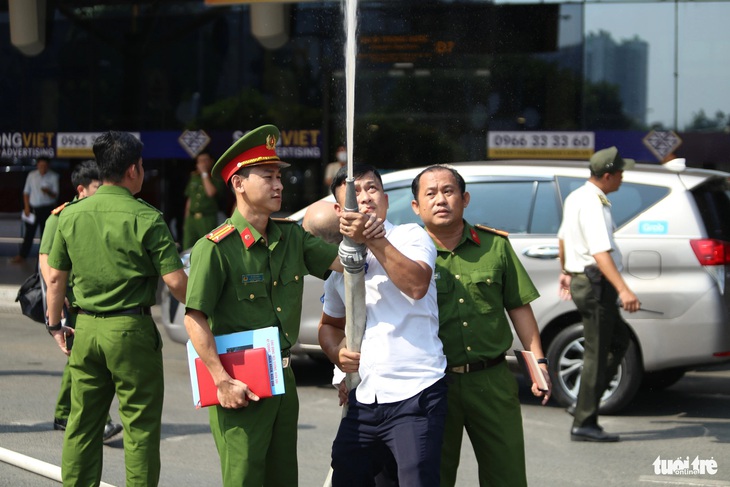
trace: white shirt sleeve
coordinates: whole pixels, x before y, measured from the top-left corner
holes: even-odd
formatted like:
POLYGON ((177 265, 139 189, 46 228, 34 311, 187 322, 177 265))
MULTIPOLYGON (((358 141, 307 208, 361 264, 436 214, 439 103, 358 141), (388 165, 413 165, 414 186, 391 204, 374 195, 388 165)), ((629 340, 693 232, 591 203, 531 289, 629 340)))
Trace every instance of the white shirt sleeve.
POLYGON ((51 172, 52 176, 51 191, 57 195, 59 194, 59 176, 56 172, 51 172))
POLYGON ((419 261, 424 262, 434 271, 437 252, 433 241, 427 233, 420 225, 414 224, 405 224, 395 227, 394 234, 391 240, 401 253, 413 261, 419 261), (407 232, 406 235, 399 235, 400 232, 407 232), (396 246, 394 242, 399 243, 396 246))
POLYGON ((324 289, 323 312, 330 316, 337 318, 341 318, 346 316, 345 304, 343 296, 344 290, 344 278, 341 272, 332 272, 325 282, 324 285, 324 289))
POLYGON ((612 248, 611 241, 611 237, 609 233, 608 224, 604 210, 604 206, 596 196, 596 202, 584 205, 579 212, 579 216, 580 226, 583 230, 585 239, 590 255, 594 255, 598 253, 610 251, 612 248))
POLYGON ((36 171, 31 171, 26 178, 24 187, 23 192, 25 194, 31 194, 32 190, 33 183, 33 179, 35 178, 36 171))

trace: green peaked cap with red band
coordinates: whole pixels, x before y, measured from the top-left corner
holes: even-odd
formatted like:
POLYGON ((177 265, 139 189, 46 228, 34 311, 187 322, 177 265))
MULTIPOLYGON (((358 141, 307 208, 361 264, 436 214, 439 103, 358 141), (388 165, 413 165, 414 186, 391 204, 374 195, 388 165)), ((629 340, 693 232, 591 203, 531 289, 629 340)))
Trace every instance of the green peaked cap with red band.
POLYGON ((280 160, 276 152, 276 146, 280 138, 280 130, 273 125, 264 125, 249 132, 235 142, 218 160, 211 171, 213 177, 220 177, 227 184, 231 177, 241 168, 269 164, 277 164, 280 168, 289 167, 289 164, 280 160))

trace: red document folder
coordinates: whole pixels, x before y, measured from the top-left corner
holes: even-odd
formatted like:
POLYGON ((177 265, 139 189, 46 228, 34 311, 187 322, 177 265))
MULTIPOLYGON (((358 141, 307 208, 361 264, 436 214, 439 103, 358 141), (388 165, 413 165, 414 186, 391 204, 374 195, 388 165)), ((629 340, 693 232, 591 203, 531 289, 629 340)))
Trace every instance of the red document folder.
MULTIPOLYGON (((252 391, 261 398, 272 397, 267 351, 264 347, 248 349, 226 353, 219 355, 223 367, 231 377, 247 384, 252 391)), ((220 404, 217 397, 217 389, 211 375, 202 360, 198 356, 195 360, 200 398, 197 408, 220 404)))

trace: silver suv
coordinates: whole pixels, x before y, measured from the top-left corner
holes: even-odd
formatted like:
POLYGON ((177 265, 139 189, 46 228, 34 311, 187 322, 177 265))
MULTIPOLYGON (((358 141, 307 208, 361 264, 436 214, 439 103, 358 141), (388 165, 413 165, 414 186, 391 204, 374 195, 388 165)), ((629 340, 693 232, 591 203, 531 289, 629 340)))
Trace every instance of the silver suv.
MULTIPOLYGON (((624 257, 624 277, 646 310, 625 316, 631 328, 632 342, 618 373, 602 399, 601 413, 616 412, 628 404, 642 384, 656 388, 669 386, 681 378, 686 370, 730 360, 730 300, 725 292, 730 254, 730 186, 727 173, 689 168, 676 172, 661 166, 640 164, 625 173, 620 190, 609 195, 617 230, 615 236, 624 257)), ((586 163, 546 161, 491 162, 454 164, 466 181, 472 199, 465 215, 466 220, 509 231, 512 244, 541 294, 532 304, 548 358, 554 389, 553 397, 562 405, 570 405, 577 396, 583 357, 581 318, 572 302, 560 301, 558 294, 559 271, 557 232, 561 219, 563 201, 570 192, 584 184, 589 175, 586 163)), ((422 167, 384 174, 383 179, 390 203, 388 218, 394 224, 421 222, 411 209, 410 183, 422 167)), ((317 327, 321 312, 322 281, 308 276, 305 285, 305 296, 298 350, 321 357, 317 337, 317 327)), ((167 329, 182 327, 182 321, 172 313, 163 313, 167 329)), ((302 221, 304 208, 290 217, 302 221)), ((172 311, 168 297, 163 305, 172 311)), ((515 336, 514 348, 522 348, 515 336)))

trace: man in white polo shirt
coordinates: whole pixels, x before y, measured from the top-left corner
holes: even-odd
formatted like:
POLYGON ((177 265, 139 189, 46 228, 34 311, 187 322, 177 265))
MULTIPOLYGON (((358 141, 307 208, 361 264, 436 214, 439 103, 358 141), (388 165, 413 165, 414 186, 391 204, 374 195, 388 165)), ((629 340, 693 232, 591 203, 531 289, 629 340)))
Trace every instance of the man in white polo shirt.
POLYGON ((42 236, 46 221, 55 207, 59 193, 59 175, 50 169, 50 161, 46 158, 38 158, 35 169, 28 174, 23 191, 24 238, 18 254, 10 261, 14 263, 21 263, 27 258, 30 252, 37 229, 40 228, 40 235, 42 236))
MULTIPOLYGON (((330 359, 345 373, 358 371, 362 382, 348 394, 349 412, 342 420, 332 448, 333 487, 344 486, 372 485, 374 476, 381 470, 384 459, 395 458, 399 485, 418 486, 439 486, 440 453, 446 410, 445 358, 438 334, 438 312, 433 271, 437 252, 428 234, 417 224, 393 225, 386 220, 388 201, 378 171, 372 166, 356 164, 354 168, 355 185, 359 210, 363 218, 373 214, 385 220, 386 237, 366 240, 367 253, 365 269, 366 327, 360 353, 347 351, 344 338, 345 316, 344 276, 334 272, 325 283, 324 307, 319 336, 321 346, 330 359)), ((341 168, 330 186, 337 200, 336 211, 342 216, 340 232, 354 240, 362 240, 350 230, 347 220, 357 218, 358 213, 344 213, 346 168, 341 168)))

